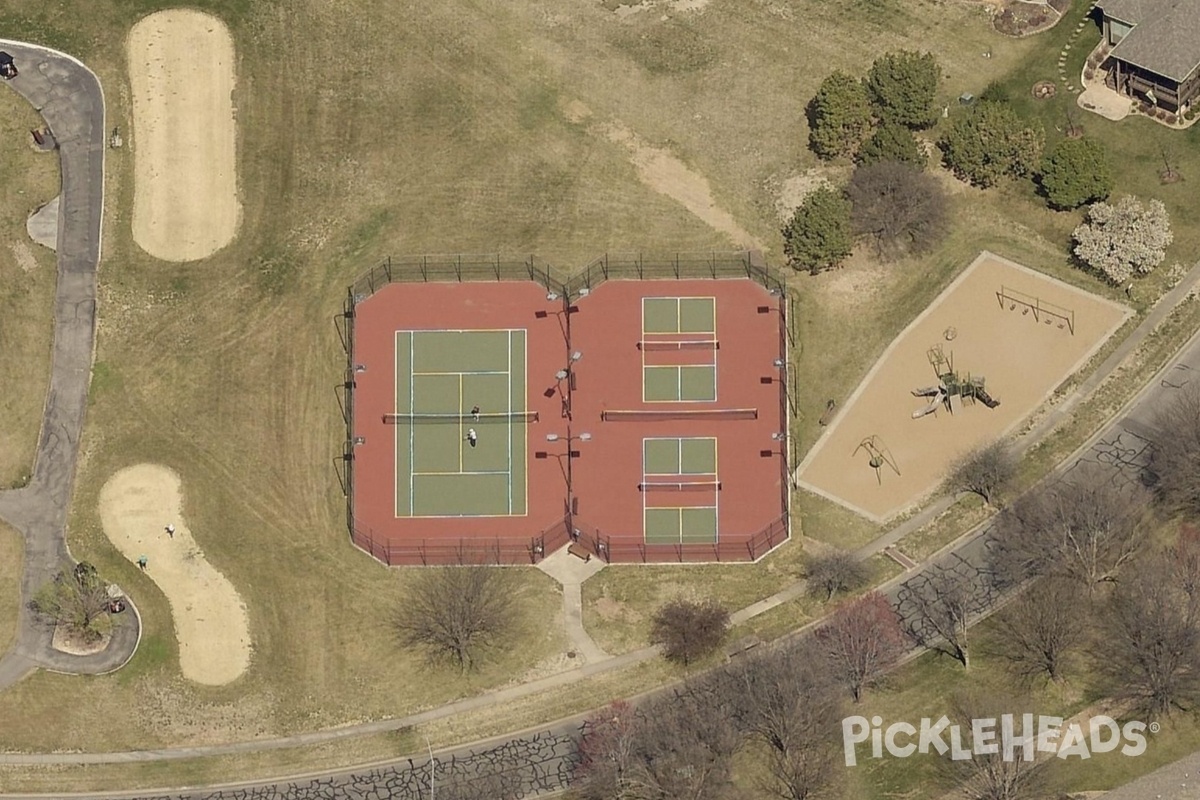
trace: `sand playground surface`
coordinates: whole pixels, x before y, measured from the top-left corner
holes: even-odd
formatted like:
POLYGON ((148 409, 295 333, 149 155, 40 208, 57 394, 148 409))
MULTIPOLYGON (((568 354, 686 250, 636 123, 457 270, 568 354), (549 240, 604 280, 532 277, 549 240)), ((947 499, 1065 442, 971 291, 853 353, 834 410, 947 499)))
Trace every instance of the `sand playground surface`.
POLYGON ((797 469, 799 485, 880 523, 913 507, 939 486, 954 458, 1011 432, 1051 395, 1064 380, 1083 366, 1132 313, 1130 309, 1068 285, 985 251, 932 302, 889 346, 848 400, 797 469), (990 409, 981 402, 952 398, 953 415, 939 403, 935 412, 914 420, 913 414, 929 405, 932 398, 914 396, 911 391, 940 384, 928 352, 938 345, 961 378, 984 376, 986 392, 1001 404, 990 409), (876 471, 870 464, 871 454, 859 445, 869 438, 887 458, 876 471), (1053 311, 1073 313, 1073 335, 1069 324, 1053 311), (1008 294, 1002 305, 998 293, 1004 286, 1008 294))
POLYGON ((240 677, 248 667, 251 649, 247 609, 231 582, 210 565, 196 542, 181 511, 183 498, 180 478, 172 471, 156 464, 139 464, 115 473, 100 491, 100 517, 106 535, 125 557, 135 564, 143 554, 147 559, 146 573, 158 585, 169 601, 180 652, 180 665, 184 677, 203 685, 223 685, 240 677), (175 526, 173 537, 164 529, 169 524, 175 526))
POLYGON ((152 13, 133 26, 126 41, 133 103, 133 135, 131 143, 135 159, 135 191, 132 224, 133 238, 148 254, 163 260, 181 262, 205 258, 231 242, 237 230, 241 211, 237 193, 235 111, 232 98, 235 82, 235 51, 231 35, 221 20, 199 11, 180 9, 152 13))

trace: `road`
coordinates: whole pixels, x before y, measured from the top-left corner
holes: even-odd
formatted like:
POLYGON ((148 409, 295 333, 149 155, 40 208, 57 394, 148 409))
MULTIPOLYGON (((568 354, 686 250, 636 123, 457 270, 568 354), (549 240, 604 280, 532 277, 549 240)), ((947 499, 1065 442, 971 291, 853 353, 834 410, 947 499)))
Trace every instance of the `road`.
POLYGON ((87 401, 95 342, 97 269, 100 255, 105 143, 105 115, 102 91, 96 75, 70 56, 21 43, 0 41, 0 48, 12 55, 21 73, 6 84, 37 108, 58 142, 62 182, 57 249, 57 281, 54 312, 54 340, 50 383, 30 483, 22 489, 0 491, 0 516, 23 535, 25 560, 21 586, 22 598, 18 634, 12 647, 0 660, 0 691, 38 668, 77 674, 100 674, 123 666, 136 650, 141 626, 131 602, 127 613, 121 616, 106 650, 90 656, 72 656, 51 648, 52 627, 28 609, 28 601, 60 568, 73 564, 66 540, 66 525, 87 401))

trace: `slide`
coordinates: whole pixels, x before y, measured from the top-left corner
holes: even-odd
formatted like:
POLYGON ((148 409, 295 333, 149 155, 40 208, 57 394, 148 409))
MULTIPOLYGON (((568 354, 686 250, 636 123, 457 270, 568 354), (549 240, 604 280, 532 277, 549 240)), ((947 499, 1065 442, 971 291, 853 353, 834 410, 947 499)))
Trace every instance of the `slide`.
POLYGON ((938 405, 944 401, 947 397, 946 393, 939 388, 933 400, 926 406, 912 413, 912 419, 919 419, 932 413, 937 409, 938 405))
POLYGON ((996 408, 1001 402, 993 398, 983 389, 980 388, 975 391, 976 398, 981 401, 984 405, 990 409, 996 408))

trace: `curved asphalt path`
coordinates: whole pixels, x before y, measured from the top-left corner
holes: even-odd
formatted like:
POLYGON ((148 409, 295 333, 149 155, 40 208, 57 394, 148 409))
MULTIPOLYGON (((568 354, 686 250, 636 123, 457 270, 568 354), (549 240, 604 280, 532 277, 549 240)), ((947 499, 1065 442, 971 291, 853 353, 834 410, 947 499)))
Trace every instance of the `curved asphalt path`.
POLYGON ((61 172, 61 196, 57 245, 57 283, 54 312, 55 326, 51 377, 30 484, 23 489, 0 491, 0 516, 24 536, 24 566, 19 627, 15 645, 0 660, 0 691, 38 668, 74 674, 101 674, 122 667, 134 654, 140 635, 140 622, 132 603, 127 613, 113 618, 118 623, 107 649, 91 656, 72 656, 51 648, 52 627, 28 609, 28 601, 60 568, 74 563, 67 546, 65 530, 87 400, 95 344, 97 267, 100 253, 106 130, 104 100, 98 78, 80 62, 61 53, 26 44, 0 40, 0 48, 12 55, 21 74, 6 83, 38 110, 58 141, 61 172))

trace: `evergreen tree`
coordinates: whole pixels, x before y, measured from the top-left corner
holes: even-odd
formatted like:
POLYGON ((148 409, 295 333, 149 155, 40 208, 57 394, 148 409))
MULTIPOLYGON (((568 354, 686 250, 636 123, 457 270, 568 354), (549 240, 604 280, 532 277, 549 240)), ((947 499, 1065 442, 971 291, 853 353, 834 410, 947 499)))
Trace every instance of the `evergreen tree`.
POLYGON ((965 114, 956 118, 939 142, 946 166, 962 179, 984 188, 994 186, 1004 177, 1021 177, 1032 173, 1041 158, 1045 134, 1039 125, 1027 125, 1010 106, 982 101, 965 114))
POLYGON ((1103 145, 1093 138, 1064 139, 1043 162, 1041 177, 1041 185, 1051 207, 1059 209, 1072 209, 1094 201, 1106 199, 1112 191, 1114 184, 1110 163, 1103 145))
POLYGON ((940 79, 940 67, 932 54, 906 51, 884 54, 873 63, 866 80, 867 93, 878 117, 885 122, 892 122, 913 129, 921 129, 931 126, 936 119, 935 99, 940 79))
POLYGON ((785 241, 784 250, 792 267, 797 270, 805 269, 813 274, 839 266, 842 261, 851 254, 853 247, 853 236, 851 230, 851 207, 849 201, 839 192, 824 186, 812 192, 796 210, 783 232, 785 241))
POLYGON ((906 163, 923 170, 927 162, 925 151, 910 130, 895 123, 883 122, 859 150, 857 160, 860 165, 868 165, 888 161, 906 163))
POLYGON ((852 155, 870 129, 872 114, 866 91, 861 83, 843 72, 835 71, 822 82, 809 107, 810 131, 810 147, 820 158, 827 159, 852 155))

